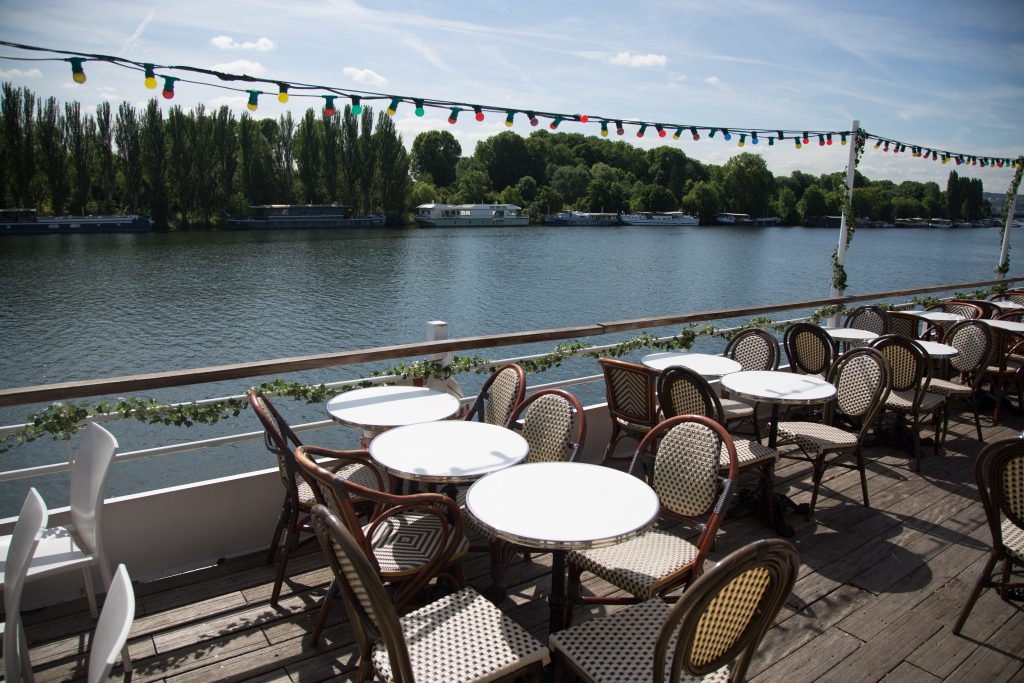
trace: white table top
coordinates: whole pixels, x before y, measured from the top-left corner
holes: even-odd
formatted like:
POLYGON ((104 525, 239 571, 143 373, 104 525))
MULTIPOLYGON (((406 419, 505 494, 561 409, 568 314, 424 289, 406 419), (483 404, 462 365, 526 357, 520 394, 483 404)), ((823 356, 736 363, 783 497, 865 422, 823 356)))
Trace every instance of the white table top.
POLYGON ((1024 323, 1005 320, 982 319, 979 321, 993 328, 1016 333, 1024 333, 1024 323))
POLYGON ((514 543, 536 548, 565 549, 593 548, 615 544, 643 532, 655 521, 660 505, 657 495, 644 481, 613 468, 583 463, 557 462, 525 463, 487 475, 469 487, 466 498, 466 509, 482 526, 501 538, 514 543))
POLYGON ((1024 305, 1008 300, 998 300, 990 302, 1001 309, 1008 310, 1024 308, 1024 305))
POLYGON ((472 421, 446 420, 403 426, 387 431, 374 438, 369 447, 370 456, 388 472, 401 478, 432 482, 457 483, 476 480, 484 475, 520 463, 528 455, 528 443, 520 434, 500 426, 472 421))
POLYGON ((966 319, 965 317, 959 315, 941 311, 907 311, 910 313, 929 320, 937 322, 954 322, 966 319))
POLYGON ((755 400, 786 405, 803 405, 821 403, 833 398, 837 392, 835 386, 824 380, 811 376, 785 371, 744 371, 724 376, 721 381, 724 389, 738 396, 755 400))
POLYGON ((837 327, 823 327, 822 329, 831 337, 836 340, 843 341, 869 341, 878 337, 878 334, 870 331, 855 328, 837 327))
POLYGON ((673 366, 684 366, 706 377, 717 377, 742 370, 742 365, 738 362, 720 355, 683 352, 660 352, 644 355, 640 361, 646 366, 659 372, 673 366))
POLYGON ((455 396, 424 387, 402 386, 376 386, 347 392, 332 398, 327 404, 327 410, 331 417, 342 424, 357 428, 382 429, 445 419, 459 411, 460 402, 455 396))
POLYGON ((959 350, 952 346, 932 341, 920 340, 914 340, 923 347, 927 354, 932 358, 947 358, 955 356, 959 354, 959 350))

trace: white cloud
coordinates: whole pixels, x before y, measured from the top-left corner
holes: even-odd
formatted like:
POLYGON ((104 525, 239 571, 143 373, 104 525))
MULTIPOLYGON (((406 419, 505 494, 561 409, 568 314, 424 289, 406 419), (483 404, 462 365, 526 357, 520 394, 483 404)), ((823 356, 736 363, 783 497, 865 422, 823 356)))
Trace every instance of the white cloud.
POLYGON ((266 37, 261 37, 255 41, 238 42, 230 36, 220 35, 211 39, 210 43, 216 47, 223 50, 253 50, 263 52, 271 50, 275 48, 274 42, 266 37))
POLYGON ((734 94, 734 90, 730 87, 717 76, 710 76, 704 79, 706 83, 723 92, 734 94))
POLYGON ((155 15, 155 10, 151 9, 130 37, 125 42, 118 54, 120 56, 125 55, 136 43, 143 34, 155 15))
POLYGON ((14 68, 12 69, 0 69, 0 78, 39 78, 43 76, 42 72, 38 68, 34 68, 23 70, 14 68))
POLYGON ((238 59, 228 63, 213 65, 212 70, 219 71, 235 74, 242 74, 254 76, 262 76, 268 72, 260 63, 242 59, 238 59))
POLYGON ((634 54, 625 51, 620 52, 609 58, 609 63, 616 65, 621 65, 639 68, 660 68, 666 66, 668 59, 666 55, 648 54, 634 54))
POLYGON ((358 83, 376 86, 383 86, 387 83, 387 79, 370 69, 361 69, 353 67, 344 67, 342 71, 343 75, 358 83))

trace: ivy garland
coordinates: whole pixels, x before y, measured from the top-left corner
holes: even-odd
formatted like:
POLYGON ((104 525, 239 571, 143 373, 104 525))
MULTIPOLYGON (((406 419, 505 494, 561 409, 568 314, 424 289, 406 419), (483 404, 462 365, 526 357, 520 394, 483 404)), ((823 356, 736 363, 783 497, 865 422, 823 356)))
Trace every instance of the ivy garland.
MULTIPOLYGON (((1008 188, 1003 208, 1001 213, 999 238, 1001 245, 1005 233, 1007 220, 1011 205, 1018 191, 1022 178, 1022 171, 1024 171, 1024 157, 1019 157, 1013 177, 1008 188)), ((1006 263, 997 265, 993 272, 1000 274, 1006 274, 1009 270, 1009 248, 1008 250, 1006 263)))
MULTIPOLYGON (((856 229, 856 220, 854 214, 852 202, 852 192, 844 192, 842 202, 842 213, 846 218, 846 224, 845 247, 849 247, 856 229)), ((838 246, 832 253, 831 258, 832 274, 832 287, 841 294, 847 289, 847 274, 843 266, 838 259, 838 246)), ((859 128, 855 137, 854 174, 864 152, 867 135, 863 128, 859 128)))

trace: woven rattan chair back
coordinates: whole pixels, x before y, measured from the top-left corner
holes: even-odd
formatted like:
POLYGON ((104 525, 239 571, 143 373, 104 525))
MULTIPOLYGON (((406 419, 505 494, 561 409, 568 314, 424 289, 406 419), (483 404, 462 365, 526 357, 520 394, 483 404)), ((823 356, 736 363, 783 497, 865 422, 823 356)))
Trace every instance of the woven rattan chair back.
POLYGON ((897 335, 889 334, 871 341, 870 346, 881 352, 887 361, 890 373, 889 378, 890 389, 894 391, 903 391, 920 389, 923 383, 927 369, 928 357, 922 347, 914 341, 897 335))
POLYGON ((826 406, 825 422, 831 424, 836 410, 840 411, 843 415, 854 418, 861 425, 858 439, 863 438, 885 400, 889 390, 889 372, 888 363, 884 355, 875 348, 865 347, 857 347, 846 352, 838 358, 828 378, 837 388, 837 399, 826 406))
POLYGON ((733 662, 728 678, 732 681, 743 681, 752 656, 793 588, 799 568, 799 557, 794 545, 782 539, 766 539, 748 545, 733 552, 689 586, 667 617, 660 631, 655 650, 653 681, 673 681, 701 679, 733 662))
POLYGON ((879 335, 883 335, 889 333, 889 317, 886 310, 876 305, 867 305, 855 309, 847 316, 844 322, 844 327, 864 330, 873 332, 879 335))
POLYGON ((889 311, 889 333, 898 335, 905 338, 916 340, 929 339, 941 342, 942 334, 942 329, 932 321, 909 312, 899 311, 889 311))
POLYGON ((962 301, 952 300, 951 301, 943 302, 927 307, 927 311, 939 311, 961 316, 967 319, 978 319, 984 316, 982 309, 972 303, 962 301))
POLYGON ((996 319, 1017 322, 1024 322, 1024 309, 1011 309, 1000 312, 996 317, 996 319))
POLYGON ((287 422, 265 396, 256 390, 249 390, 248 399, 250 405, 264 427, 264 442, 267 450, 274 454, 277 461, 280 475, 286 490, 297 500, 297 467, 295 463, 293 454, 295 448, 302 445, 302 443, 287 422))
POLYGON ((510 417, 507 427, 511 429, 520 429, 528 444, 529 450, 526 462, 575 461, 584 448, 586 433, 586 415, 577 398, 568 392, 557 389, 546 389, 532 394, 517 406, 510 417))
POLYGON ((613 359, 603 358, 598 361, 604 373, 608 409, 613 419, 618 418, 628 422, 651 427, 658 423, 658 418, 655 397, 655 382, 652 372, 643 365, 613 359))
POLYGON ((1005 300, 1024 305, 1024 290, 1015 289, 1009 290, 1000 295, 992 297, 993 300, 1005 300))
POLYGON ((715 420, 720 423, 724 423, 724 412, 720 400, 706 379, 694 370, 680 366, 672 366, 660 372, 657 383, 657 396, 662 414, 665 419, 681 415, 701 415, 715 420))
POLYGON ((775 336, 766 330, 755 328, 749 328, 738 333, 729 341, 724 351, 723 355, 741 364, 743 370, 778 370, 781 355, 780 346, 775 336))
POLYGON ((973 378, 975 374, 984 374, 979 372, 989 365, 994 346, 995 335, 987 324, 976 320, 967 320, 953 324, 946 333, 945 343, 958 349, 959 353, 950 359, 950 365, 959 372, 969 375, 973 378))
POLYGON ((515 363, 505 365, 495 370, 482 387, 465 419, 469 421, 475 420, 505 427, 513 410, 525 398, 526 386, 525 371, 515 363))
POLYGON ((949 302, 956 304, 962 303, 974 306, 980 309, 982 313, 981 318, 988 319, 993 319, 997 317, 1001 311, 998 306, 990 301, 979 299, 956 299, 949 302))
POLYGON ((790 365, 792 371, 804 374, 825 376, 829 371, 836 354, 835 344, 831 338, 820 326, 799 322, 791 325, 786 329, 784 336, 784 345, 790 365))

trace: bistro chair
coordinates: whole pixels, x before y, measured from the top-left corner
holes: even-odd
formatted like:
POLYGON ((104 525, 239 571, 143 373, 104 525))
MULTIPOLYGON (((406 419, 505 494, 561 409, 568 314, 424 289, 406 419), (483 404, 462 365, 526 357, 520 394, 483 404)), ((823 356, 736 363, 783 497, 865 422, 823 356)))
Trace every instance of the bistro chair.
POLYGON ((21 617, 21 602, 24 585, 31 561, 40 541, 48 520, 48 511, 45 503, 34 487, 29 489, 6 549, 4 568, 5 572, 3 589, 5 618, 3 638, 4 670, 6 681, 17 682, 24 680, 32 680, 32 668, 27 639, 21 617))
POLYGON ((782 539, 766 539, 756 541, 733 552, 695 581, 673 606, 657 599, 644 602, 550 635, 549 641, 554 663, 553 681, 563 681, 568 668, 581 680, 647 683, 651 681, 743 681, 751 659, 793 588, 799 569, 799 557, 794 545, 782 539))
MULTIPOLYGON (((251 389, 248 393, 248 401, 264 428, 264 445, 276 458, 280 479, 285 491, 281 511, 266 558, 268 565, 277 557, 278 567, 269 604, 276 605, 279 599, 289 558, 302 544, 314 540, 311 529, 308 524, 308 514, 316 500, 313 492, 308 483, 299 476, 294 450, 303 444, 290 426, 263 393, 251 389), (304 539, 300 538, 303 533, 310 534, 304 539)), ((366 487, 377 488, 378 482, 373 472, 364 465, 354 462, 362 451, 349 451, 346 456, 349 460, 344 464, 334 465, 338 475, 348 478, 366 487)))
POLYGON ((992 328, 978 320, 966 320, 955 324, 947 331, 946 343, 958 349, 959 353, 948 360, 950 365, 958 374, 953 379, 933 378, 929 384, 928 392, 943 395, 946 399, 943 421, 943 442, 948 432, 950 406, 954 400, 970 400, 979 441, 984 441, 979 418, 977 397, 981 384, 986 380, 986 370, 989 366, 994 348, 994 336, 992 328))
POLYGON ((869 503, 863 450, 863 442, 889 392, 889 372, 886 359, 876 348, 858 347, 846 352, 839 357, 829 374, 828 381, 837 387, 836 399, 825 406, 823 423, 805 422, 780 422, 778 433, 780 443, 795 443, 799 450, 780 453, 780 457, 804 459, 812 463, 812 496, 805 518, 809 520, 813 514, 824 472, 830 465, 859 470, 864 506, 869 508, 869 503), (835 425, 839 415, 859 428, 853 433, 835 425), (854 463, 840 462, 844 457, 853 455, 854 463))
MULTIPOLYGON (((740 363, 744 371, 770 371, 778 370, 781 357, 781 349, 778 341, 774 334, 759 328, 749 328, 738 333, 729 340, 723 354, 724 356, 740 363)), ((758 416, 759 402, 750 403, 753 409, 749 418, 753 425, 755 438, 759 441, 761 437, 758 416)))
POLYGON ((854 309, 846 318, 844 322, 844 327, 869 331, 881 335, 889 333, 889 315, 887 311, 879 306, 875 305, 866 305, 854 309))
MULTIPOLYGON (((448 496, 437 493, 399 495, 383 492, 386 476, 370 463, 365 464, 377 478, 377 487, 365 487, 341 474, 327 470, 315 461, 314 457, 331 458, 344 465, 363 464, 369 453, 341 451, 302 445, 295 450, 295 458, 301 473, 311 487, 317 503, 326 506, 343 521, 348 530, 356 539, 382 581, 391 585, 392 599, 397 610, 406 611, 416 604, 422 590, 434 579, 444 580, 462 589, 466 584, 460 561, 469 548, 463 533, 463 516, 456 502, 448 496), (368 523, 361 523, 355 501, 364 501, 372 506, 368 523)), ((311 645, 316 645, 339 586, 335 580, 325 597, 310 640, 311 645)))
MULTIPOLYGON (((1024 406, 1024 335, 993 328, 993 351, 989 365, 985 372, 985 380, 990 383, 994 399, 993 424, 999 425, 1004 397, 1007 388, 1016 387, 1018 407, 1024 406)), ((997 319, 1014 322, 1024 322, 1024 310, 1003 312, 997 319)))
POLYGON ((739 467, 736 450, 730 436, 718 422, 703 416, 688 415, 671 418, 658 424, 641 441, 630 468, 632 474, 643 477, 658 495, 661 504, 659 519, 662 523, 681 522, 700 530, 694 543, 661 528, 652 528, 622 543, 600 548, 568 551, 566 558, 568 573, 568 601, 564 623, 571 624, 574 605, 580 604, 630 604, 666 596, 676 589, 688 586, 701 575, 704 562, 717 534, 735 488, 739 467), (627 592, 629 596, 581 596, 582 574, 584 570, 627 592), (725 477, 719 476, 723 448, 727 454, 729 466, 725 477))
POLYGON ((950 304, 967 304, 975 307, 981 309, 981 314, 980 318, 987 319, 994 319, 999 315, 1002 309, 990 301, 978 299, 955 299, 948 302, 950 304))
POLYGON ((515 363, 505 365, 495 370, 484 384, 466 416, 467 421, 479 421, 501 426, 507 424, 508 418, 513 410, 525 397, 526 385, 525 371, 515 363))
POLYGON ((927 306, 926 311, 939 311, 961 316, 966 319, 978 319, 983 317, 983 312, 981 308, 973 303, 957 300, 950 300, 927 306))
POLYGON ((483 681, 508 680, 526 676, 540 682, 542 669, 549 661, 548 648, 471 587, 467 587, 400 617, 379 575, 377 568, 367 555, 364 543, 325 505, 316 505, 312 510, 313 525, 342 597, 358 647, 358 667, 354 678, 361 681, 372 679, 408 683, 416 681, 483 681))
MULTIPOLYGON (((707 379, 691 369, 679 366, 668 367, 658 378, 657 391, 662 412, 665 419, 682 415, 701 415, 712 419, 726 427, 730 416, 707 379)), ((732 441, 736 451, 739 473, 755 470, 759 473, 759 486, 763 491, 766 502, 771 500, 774 487, 774 469, 777 462, 777 450, 761 444, 759 440, 742 439, 733 437, 732 441)), ((727 452, 721 452, 719 465, 720 473, 726 472, 730 465, 727 452)), ((770 519, 774 516, 774 505, 766 504, 770 519)), ((774 527, 774 518, 770 522, 774 527)))
MULTIPOLYGON (((125 565, 121 564, 116 569, 105 599, 90 647, 87 683, 99 683, 107 681, 120 653, 124 655, 127 651, 126 646, 127 639, 134 620, 136 605, 134 591, 125 565)), ((131 661, 124 658, 124 668, 126 675, 131 669, 131 661)))
POLYGON ((889 311, 889 334, 895 334, 908 339, 919 340, 942 341, 943 329, 935 322, 906 311, 889 311))
POLYGON ((1010 590, 1024 591, 1024 581, 1019 580, 1024 569, 1024 439, 1012 438, 991 444, 982 450, 975 462, 975 478, 992 538, 992 550, 984 567, 953 628, 953 634, 959 634, 982 590, 988 587, 996 588, 1001 598, 1007 601, 1010 590), (1002 562, 1002 571, 994 571, 998 562, 1002 562))
POLYGON ((835 344, 831 337, 819 326, 803 322, 798 322, 790 325, 785 331, 783 343, 790 365, 790 370, 797 373, 811 375, 824 379, 828 372, 836 355, 836 349, 835 344))
POLYGON ((1024 290, 1018 289, 1011 289, 999 294, 994 295, 989 298, 993 301, 1003 300, 1024 305, 1024 290))
POLYGON ((616 446, 621 439, 628 437, 640 442, 659 421, 658 410, 655 395, 656 390, 654 373, 643 365, 602 357, 599 362, 604 374, 607 404, 611 419, 612 426, 610 438, 602 459, 602 465, 612 459, 616 446))
MULTIPOLYGON (((45 529, 27 571, 26 581, 81 569, 84 578, 85 590, 92 616, 98 615, 92 570, 97 565, 105 588, 109 586, 111 575, 105 549, 103 529, 103 502, 109 469, 118 445, 114 436, 101 426, 90 422, 86 426, 71 469, 70 494, 70 525, 45 529)), ((5 536, 0 539, 0 553, 5 553, 11 542, 11 536, 5 536)), ((5 579, 6 570, 4 566, 0 571, 0 581, 5 579)))
POLYGON ((912 471, 920 471, 921 448, 919 430, 919 423, 922 416, 933 415, 935 424, 934 453, 938 455, 941 434, 940 415, 945 403, 945 396, 928 392, 931 377, 929 371, 929 358, 923 348, 913 340, 890 334, 878 338, 870 342, 870 346, 880 351, 887 360, 890 373, 890 391, 882 405, 878 422, 881 427, 886 409, 893 412, 902 420, 909 419, 913 449, 912 471))

